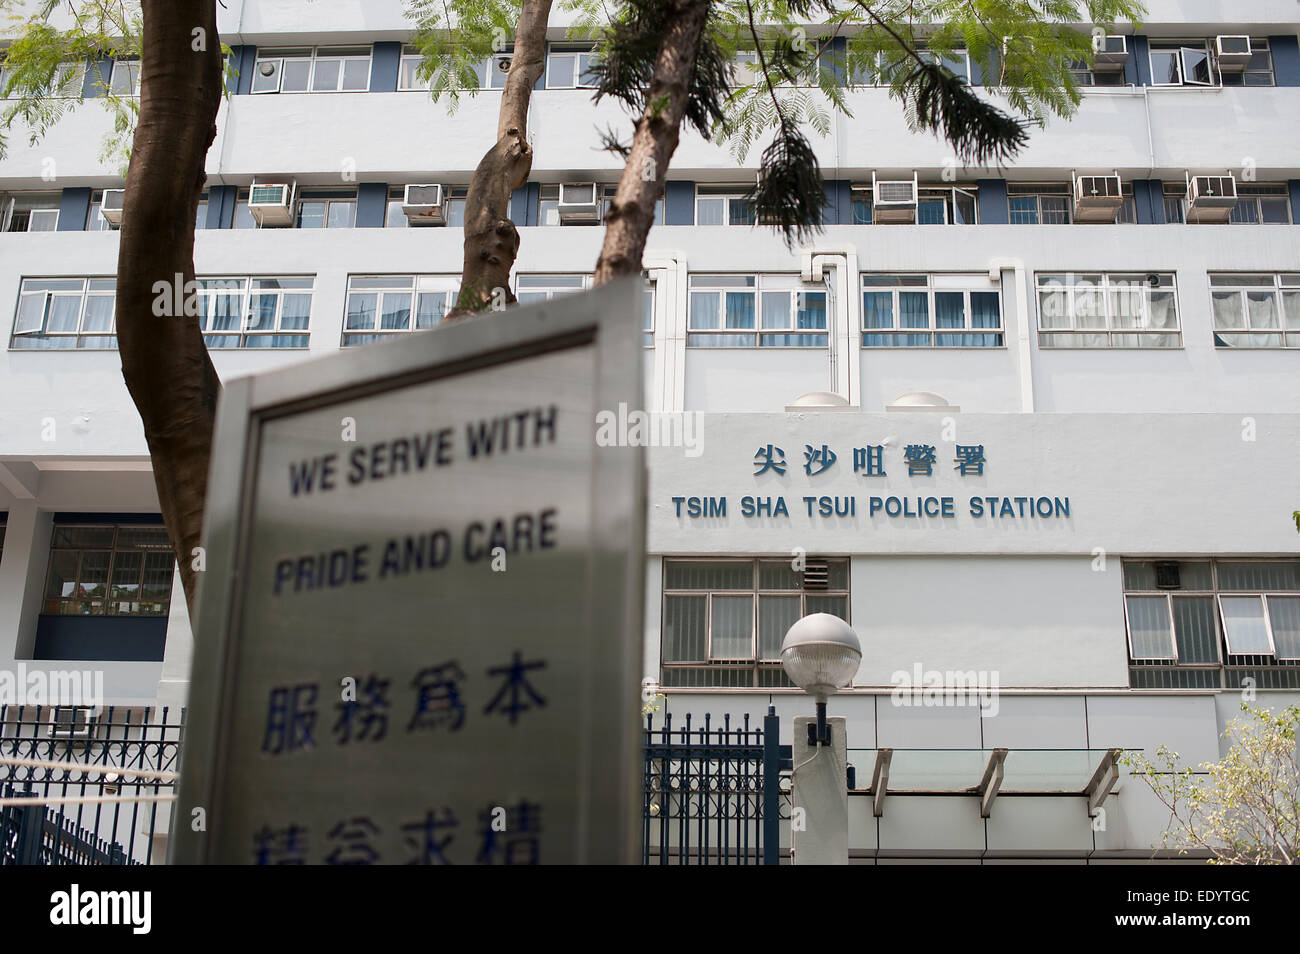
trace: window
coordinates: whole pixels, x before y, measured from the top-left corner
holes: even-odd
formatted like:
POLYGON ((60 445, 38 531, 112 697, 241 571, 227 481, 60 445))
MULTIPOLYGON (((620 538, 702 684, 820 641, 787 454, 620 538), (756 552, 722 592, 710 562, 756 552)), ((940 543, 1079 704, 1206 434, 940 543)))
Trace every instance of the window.
POLYGON ((1126 628, 1128 635, 1131 685, 1137 688, 1234 688, 1250 677, 1258 688, 1300 688, 1300 561, 1226 560, 1124 561, 1123 565, 1126 628))
POLYGON ((139 94, 140 61, 136 58, 115 60, 112 65, 110 84, 110 89, 112 93, 123 96, 134 96, 139 94))
MULTIPOLYGON (((847 62, 848 85, 853 87, 888 86, 901 69, 905 73, 910 72, 915 62, 910 55, 897 50, 854 51, 850 46, 847 62)), ((920 48, 920 55, 929 62, 937 62, 969 83, 971 74, 968 53, 964 50, 954 50, 949 56, 920 48)))
POLYGON ((1222 73, 1221 78, 1222 86, 1275 86, 1275 81, 1269 40, 1265 37, 1251 37, 1251 57, 1244 71, 1222 73))
POLYGON ((1187 184, 1164 182, 1162 187, 1164 207, 1164 216, 1166 224, 1185 224, 1185 203, 1187 191, 1187 184))
POLYGON ((487 89, 503 89, 511 65, 513 52, 513 45, 509 45, 506 49, 487 58, 479 64, 478 71, 480 88, 487 89))
POLYGON ((656 282, 643 275, 645 286, 642 294, 643 346, 649 348, 654 347, 654 329, 656 282))
POLYGON ((1007 184, 1008 196, 1009 220, 1011 224, 1069 224, 1071 220, 1071 190, 1068 184, 1033 185, 1019 184, 1007 184))
POLYGON ((1178 348, 1182 346, 1177 306, 1175 280, 1173 273, 1125 274, 1082 273, 1040 274, 1036 276, 1039 307, 1039 347, 1044 348, 1178 348))
POLYGON ((594 88, 597 83, 597 77, 590 72, 594 54, 590 47, 552 44, 547 55, 546 68, 546 87, 550 89, 573 88, 594 88))
POLYGON ((1087 61, 1073 61, 1070 67, 1071 76, 1079 87, 1118 86, 1127 86, 1124 70, 1095 70, 1090 67, 1087 61))
POLYGON ((115 349, 115 278, 58 278, 54 279, 25 279, 21 282, 19 301, 11 342, 12 350, 115 349))
POLYGON ((58 222, 60 201, 59 194, 39 194, 30 193, 10 196, 1 207, 0 221, 4 232, 21 232, 56 231, 58 222))
POLYGON ((755 211, 745 189, 733 187, 707 186, 696 186, 696 213, 695 224, 700 226, 717 225, 755 225, 755 211))
POLYGON ((56 524, 53 531, 43 613, 53 615, 94 616, 166 616, 169 611, 175 561, 166 530, 160 526, 56 524))
MULTIPOLYGON (((976 191, 975 187, 933 187, 919 186, 917 194, 916 224, 977 224, 977 208, 976 191)), ((853 187, 851 195, 851 223, 857 225, 874 225, 873 210, 873 190, 868 187, 853 187)))
POLYGON ((259 50, 255 64, 251 93, 362 91, 369 90, 371 48, 351 48, 276 50, 259 50))
POLYGON ((1136 207, 1133 182, 1121 182, 1122 203, 1116 219, 1116 224, 1137 224, 1136 207))
POLYGON ((793 571, 789 560, 702 560, 664 559, 662 631, 661 635, 662 685, 668 687, 762 688, 791 687, 780 665, 780 646, 786 632, 795 621, 809 613, 826 612, 849 621, 849 565, 847 560, 809 558, 804 573, 793 571))
MULTIPOLYGON (((604 202, 603 219, 608 217, 609 210, 617 191, 617 185, 603 186, 602 193, 604 202)), ((664 224, 664 210, 665 204, 662 196, 656 200, 653 212, 653 226, 660 226, 664 224)))
POLYGON ((1230 215, 1230 222, 1236 224, 1291 224, 1289 191, 1286 185, 1253 185, 1237 183, 1238 200, 1230 215))
POLYGON ((1215 346, 1221 348, 1263 348, 1300 347, 1300 273, 1281 274, 1210 274, 1209 279, 1213 317, 1215 346))
MULTIPOLYGON (((537 223, 542 226, 577 225, 600 225, 599 221, 579 222, 562 222, 559 214, 560 184, 541 185, 539 191, 537 223)), ((610 200, 615 194, 616 186, 598 186, 596 194, 604 204, 604 210, 608 210, 610 200)), ((661 206, 662 200, 658 201, 655 224, 661 224, 662 216, 661 206)), ((585 202, 590 193, 586 193, 580 201, 585 202)), ((574 201, 574 194, 570 192, 569 201, 574 201)))
POLYGON ((862 343, 864 347, 1000 347, 1004 344, 999 292, 985 275, 888 275, 864 274, 862 278, 863 300, 863 324, 862 343))
POLYGON ((297 204, 295 227, 301 229, 330 228, 351 228, 355 225, 356 202, 355 192, 341 193, 319 192, 308 191, 301 194, 297 204))
POLYGON ((1151 41, 1149 45, 1149 58, 1151 70, 1152 84, 1156 86, 1212 86, 1217 84, 1218 72, 1212 58, 1209 41, 1201 40, 1186 41, 1151 41))
POLYGON ((421 80, 419 76, 419 69, 423 59, 417 47, 408 45, 403 47, 400 58, 398 87, 398 91, 427 90, 430 84, 430 80, 421 80))
POLYGON ((455 303, 461 277, 454 275, 404 275, 400 276, 349 276, 342 346, 347 347, 376 341, 395 334, 436 327, 455 303))
POLYGON ((711 275, 690 275, 688 347, 826 347, 828 343, 827 293, 823 284, 803 284, 797 276, 711 275))
POLYGON ((524 305, 552 300, 554 297, 579 292, 590 287, 590 276, 579 275, 534 274, 532 275, 516 275, 516 294, 518 303, 524 305))
POLYGON ((249 197, 249 189, 242 188, 237 191, 236 202, 232 225, 236 229, 253 229, 259 226, 248 207, 249 197))
POLYGON ((202 278, 197 280, 199 321, 207 348, 214 349, 255 348, 307 348, 309 339, 308 333, 314 277, 237 278, 202 278))

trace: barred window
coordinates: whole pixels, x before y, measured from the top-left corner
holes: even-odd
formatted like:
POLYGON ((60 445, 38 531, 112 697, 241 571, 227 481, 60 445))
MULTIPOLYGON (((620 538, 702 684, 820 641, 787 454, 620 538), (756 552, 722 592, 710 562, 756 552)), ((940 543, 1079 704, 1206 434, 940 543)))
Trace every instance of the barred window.
POLYGON ((1300 560, 1179 560, 1125 561, 1123 570, 1131 684, 1136 688, 1239 688, 1248 678, 1256 688, 1300 688, 1300 560))
POLYGON ((665 559, 664 564, 664 602, 661 631, 662 685, 672 687, 765 688, 792 687, 780 666, 780 646, 790 625, 807 614, 825 612, 849 621, 849 560, 808 558, 805 570, 795 571, 789 559, 665 559))
POLYGON ((166 530, 160 526, 56 524, 53 532, 43 612, 47 614, 83 616, 166 616, 169 610, 175 561, 166 530))

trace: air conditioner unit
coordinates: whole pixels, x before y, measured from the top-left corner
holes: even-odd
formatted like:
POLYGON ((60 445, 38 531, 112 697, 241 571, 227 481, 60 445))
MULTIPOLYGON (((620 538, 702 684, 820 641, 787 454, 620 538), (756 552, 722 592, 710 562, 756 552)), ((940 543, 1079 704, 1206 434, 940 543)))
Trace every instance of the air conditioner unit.
POLYGON ((120 226, 122 222, 124 198, 124 189, 115 189, 103 191, 100 209, 104 219, 114 226, 120 226))
POLYGON ((1195 176, 1189 178, 1187 196, 1187 221, 1192 222, 1227 222, 1237 201, 1235 178, 1232 174, 1220 176, 1195 176))
POLYGON ((440 224, 445 223, 444 204, 444 192, 441 184, 407 184, 405 188, 402 208, 410 226, 440 224))
POLYGON ((295 183, 260 183, 254 182, 250 189, 248 205, 249 211, 261 227, 291 225, 293 221, 295 187, 295 183))
POLYGON ((1220 35, 1215 37, 1215 51, 1220 70, 1226 72, 1239 72, 1244 70, 1252 57, 1252 50, 1250 37, 1245 35, 1220 35))
POLYGON ((1118 173, 1110 175, 1074 176, 1074 218, 1076 222, 1094 222, 1115 223, 1123 203, 1122 184, 1118 173))
POLYGON ((51 738, 89 738, 92 729, 91 710, 80 707, 55 707, 52 713, 48 733, 51 738))
POLYGON ((562 184, 559 188, 558 214, 562 224, 599 222, 601 215, 601 203, 597 183, 581 183, 579 184, 562 184))
POLYGON ((1093 63, 1094 70, 1111 72, 1122 70, 1128 58, 1127 40, 1125 35, 1105 35, 1094 50, 1093 63))
POLYGON ((878 180, 873 171, 873 210, 875 223, 914 223, 916 218, 918 186, 915 172, 912 180, 878 180))

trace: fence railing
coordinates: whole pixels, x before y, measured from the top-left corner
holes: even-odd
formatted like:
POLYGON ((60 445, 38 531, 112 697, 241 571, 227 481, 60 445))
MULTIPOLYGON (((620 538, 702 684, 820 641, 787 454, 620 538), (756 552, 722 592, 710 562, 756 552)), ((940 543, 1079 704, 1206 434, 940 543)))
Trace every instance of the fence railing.
POLYGON ((643 864, 779 864, 780 854, 780 825, 783 804, 788 804, 788 793, 781 790, 782 767, 789 768, 790 746, 779 746, 779 721, 771 708, 761 727, 751 727, 748 714, 735 729, 728 714, 717 728, 706 713, 703 725, 692 726, 690 714, 678 728, 673 728, 671 713, 665 714, 658 729, 647 716, 644 745, 643 826, 643 864))
POLYGON ((71 723, 57 719, 54 708, 37 706, 0 706, 0 864, 71 864, 120 865, 160 863, 154 852, 155 835, 166 831, 185 713, 164 707, 107 707, 89 718, 71 723))
MULTIPOLYGON (((122 865, 162 863, 154 844, 157 836, 168 832, 184 717, 183 710, 143 707, 109 707, 87 722, 74 736, 49 707, 0 707, 0 865, 122 865)), ((790 747, 779 745, 779 720, 770 709, 761 726, 752 726, 748 715, 735 727, 729 715, 717 726, 707 714, 700 725, 689 716, 676 727, 668 713, 657 728, 648 717, 644 732, 643 841, 642 862, 648 864, 777 864, 781 860, 780 821, 788 818, 790 747)))

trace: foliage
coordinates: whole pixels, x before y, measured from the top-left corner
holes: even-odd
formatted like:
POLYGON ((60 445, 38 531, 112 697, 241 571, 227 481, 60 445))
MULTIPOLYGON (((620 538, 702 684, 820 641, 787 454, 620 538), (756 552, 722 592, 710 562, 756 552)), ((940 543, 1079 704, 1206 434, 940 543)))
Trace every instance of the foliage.
MULTIPOLYGON (((835 113, 852 116, 845 90, 859 84, 883 86, 900 104, 911 130, 933 132, 949 145, 959 163, 981 166, 1007 163, 1028 140, 1028 126, 1042 124, 1051 115, 1070 117, 1081 98, 1071 70, 1092 60, 1095 37, 1113 32, 1117 21, 1137 22, 1143 11, 1139 0, 892 0, 837 3, 830 0, 715 0, 699 55, 685 118, 701 135, 728 143, 737 165, 745 165, 753 149, 762 147, 759 181, 749 193, 759 222, 777 227, 788 243, 803 240, 819 228, 825 191, 809 135, 828 138, 835 113), (984 80, 978 93, 949 67, 964 53, 984 80)), ((568 35, 594 42, 595 98, 616 98, 635 115, 645 110, 651 71, 667 24, 663 6, 650 0, 563 0, 558 7, 574 19, 568 35)), ((476 64, 494 51, 493 36, 509 35, 519 0, 407 0, 408 12, 419 24, 417 36, 434 99, 446 97, 454 107, 460 94, 477 92, 476 64)), ((625 154, 626 148, 610 130, 599 135, 606 148, 625 154)))
POLYGON ((1161 745, 1155 762, 1140 754, 1127 754, 1123 761, 1152 791, 1171 813, 1161 847, 1174 847, 1181 855, 1194 848, 1209 852, 1213 864, 1296 864, 1300 858, 1300 769, 1297 765, 1296 729, 1300 719, 1300 705, 1293 705, 1277 713, 1263 707, 1253 708, 1243 703, 1241 709, 1250 717, 1233 719, 1222 737, 1230 743, 1227 753, 1219 763, 1202 763, 1199 773, 1190 767, 1178 768, 1179 756, 1161 745))
POLYGON ((137 59, 141 56, 143 27, 140 0, 40 0, 33 6, 20 0, 0 0, 3 33, 14 38, 5 52, 0 77, 0 159, 7 155, 7 134, 18 124, 25 128, 29 145, 34 146, 65 116, 85 102, 85 70, 90 70, 94 97, 112 117, 112 130, 105 134, 99 155, 101 163, 114 165, 124 177, 139 110, 139 97, 112 90, 109 76, 98 73, 100 58, 137 59))

